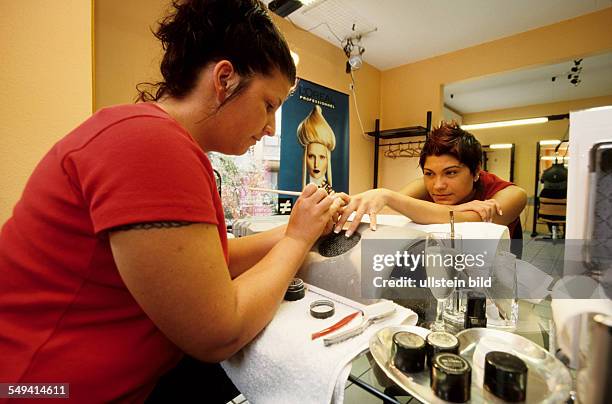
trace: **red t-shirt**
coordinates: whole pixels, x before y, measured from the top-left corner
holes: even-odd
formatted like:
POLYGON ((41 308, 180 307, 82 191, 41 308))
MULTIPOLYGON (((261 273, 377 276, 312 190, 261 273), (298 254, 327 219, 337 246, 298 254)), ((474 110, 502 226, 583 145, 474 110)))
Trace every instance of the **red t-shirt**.
MULTIPOLYGON (((479 200, 483 200, 491 199, 498 192, 510 186, 515 185, 512 183, 502 179, 494 174, 484 171, 480 171, 479 177, 479 181, 476 195, 474 199, 479 200)), ((516 234, 522 232, 520 224, 520 217, 517 217, 513 222, 508 225, 509 231, 511 238, 522 238, 522 234, 516 234)))
POLYGON ((174 120, 152 103, 112 107, 99 111, 56 144, 36 167, 12 216, 3 227, 0 236, 0 382, 70 383, 70 399, 76 402, 144 401, 159 377, 177 363, 183 353, 161 333, 133 298, 119 275, 110 248, 107 230, 124 224, 159 221, 190 221, 216 224, 227 261, 227 240, 223 211, 209 160, 190 135, 174 120))

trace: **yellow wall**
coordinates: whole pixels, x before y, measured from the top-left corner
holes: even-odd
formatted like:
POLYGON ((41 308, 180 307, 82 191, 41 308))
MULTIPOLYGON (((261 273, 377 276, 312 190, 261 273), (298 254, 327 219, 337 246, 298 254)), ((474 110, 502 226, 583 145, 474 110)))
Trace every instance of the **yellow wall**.
POLYGON ((97 0, 95 4, 94 19, 95 41, 95 109, 117 104, 130 103, 134 102, 137 92, 135 87, 138 83, 159 81, 160 76, 159 69, 162 53, 159 41, 153 36, 152 31, 156 29, 157 22, 164 14, 168 1, 134 0, 97 0))
MULTIPOLYGON (((471 131, 483 144, 502 143, 516 143, 515 156, 514 182, 525 190, 531 198, 534 194, 535 187, 536 153, 536 145, 539 140, 568 138, 567 130, 570 120, 560 120, 540 124, 488 129, 475 130, 471 131)), ((469 114, 463 116, 463 124, 489 122, 563 114, 573 111, 604 105, 612 105, 612 95, 608 96, 591 98, 571 101, 537 105, 508 109, 469 114)), ((527 217, 528 229, 532 230, 533 207, 529 206, 525 211, 527 217)))
POLYGON ((0 226, 10 216, 13 206, 19 198, 29 176, 38 162, 55 142, 76 126, 90 114, 92 109, 91 28, 91 5, 89 1, 81 0, 50 1, 46 0, 29 0, 25 1, 3 1, 0 16, 0 53, 2 60, 0 67, 1 86, 0 129, 0 226))
MULTIPOLYGON (((143 81, 153 81, 159 78, 158 66, 161 55, 160 47, 150 31, 149 27, 155 28, 155 23, 163 13, 168 2, 164 0, 131 0, 127 2, 120 0, 106 0, 96 2, 95 19, 96 45, 96 109, 108 105, 132 102, 136 94, 135 85, 143 81)), ((349 93, 350 77, 344 71, 346 59, 341 49, 335 47, 310 33, 297 29, 286 20, 272 16, 286 37, 291 48, 300 55, 297 76, 345 93, 349 93)), ((373 159, 372 140, 363 140, 351 94, 350 105, 350 181, 349 188, 352 193, 368 189, 372 183, 373 159)), ((373 130, 374 120, 379 116, 380 94, 380 71, 366 64, 355 74, 360 111, 366 131, 373 130)))

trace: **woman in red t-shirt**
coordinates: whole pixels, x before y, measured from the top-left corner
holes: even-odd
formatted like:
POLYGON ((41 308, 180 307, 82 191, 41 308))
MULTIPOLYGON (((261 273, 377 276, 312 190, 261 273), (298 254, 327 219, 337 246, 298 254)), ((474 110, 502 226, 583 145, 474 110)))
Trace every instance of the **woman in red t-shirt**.
POLYGON ((376 215, 384 206, 388 206, 410 218, 416 223, 423 224, 449 223, 449 211, 453 211, 456 222, 477 221, 491 222, 508 226, 512 238, 522 238, 519 215, 526 205, 526 194, 523 189, 492 174, 481 170, 482 154, 481 145, 473 135, 463 130, 454 123, 443 123, 429 134, 422 151, 419 162, 425 177, 414 181, 398 192, 382 188, 374 189, 352 196, 334 230, 339 231, 345 223, 352 212, 356 212, 356 216, 346 232, 350 235, 356 229, 364 214, 370 214, 371 228, 376 229, 376 215))
POLYGON ((169 373, 185 353, 202 362, 219 362, 233 355, 258 335, 274 316, 289 285, 314 242, 329 225, 340 200, 311 184, 306 186, 294 206, 288 225, 249 237, 227 240, 224 216, 207 151, 239 156, 264 137, 275 135, 275 113, 296 83, 296 69, 287 44, 260 0, 183 0, 171 2, 172 13, 162 20, 155 33, 165 51, 160 68, 162 77, 151 92, 141 91, 138 103, 103 108, 55 144, 36 167, 12 216, 0 231, 0 383, 68 383, 70 402, 162 402, 182 402, 192 391, 206 397, 189 397, 189 401, 228 402, 237 394, 225 396, 223 386, 229 383, 217 364, 208 366, 189 359, 169 373))

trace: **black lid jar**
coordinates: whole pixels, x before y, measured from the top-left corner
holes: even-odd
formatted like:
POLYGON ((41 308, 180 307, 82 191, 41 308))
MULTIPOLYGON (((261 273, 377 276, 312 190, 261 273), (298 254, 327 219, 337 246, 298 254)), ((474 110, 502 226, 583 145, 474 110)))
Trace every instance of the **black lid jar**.
POLYGON ((403 372, 410 373, 423 371, 425 366, 426 352, 425 341, 421 336, 409 332, 401 331, 395 333, 392 338, 393 342, 393 362, 396 367, 403 372))
POLYGON ((471 384, 471 368, 468 362, 459 355, 451 353, 438 353, 432 360, 432 365, 430 369, 430 385, 435 395, 443 400, 460 403, 466 402, 470 400, 471 384))
POLYGON ((526 400, 527 377, 528 369, 524 361, 514 355, 505 352, 497 351, 491 351, 485 356, 484 375, 484 388, 497 397, 509 402, 521 402, 526 400))

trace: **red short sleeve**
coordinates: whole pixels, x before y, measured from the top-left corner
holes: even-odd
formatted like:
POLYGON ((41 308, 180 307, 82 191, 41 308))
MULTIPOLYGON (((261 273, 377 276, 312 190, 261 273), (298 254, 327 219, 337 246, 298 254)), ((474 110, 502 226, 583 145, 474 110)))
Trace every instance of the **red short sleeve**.
POLYGON ((91 139, 81 148, 66 155, 63 166, 89 207, 95 233, 125 224, 166 220, 202 222, 218 224, 212 193, 216 191, 211 167, 207 157, 188 134, 173 121, 153 116, 140 116, 121 121, 109 127, 91 139))

